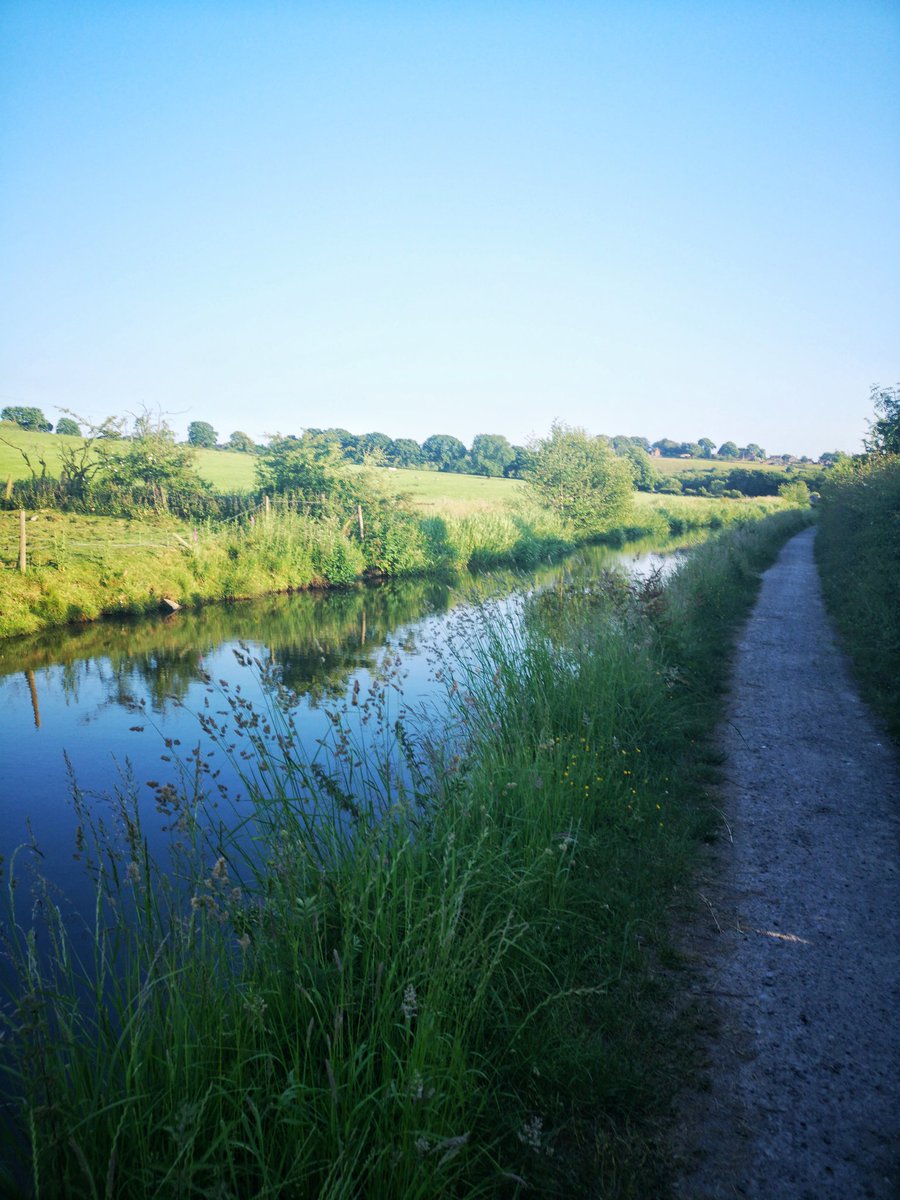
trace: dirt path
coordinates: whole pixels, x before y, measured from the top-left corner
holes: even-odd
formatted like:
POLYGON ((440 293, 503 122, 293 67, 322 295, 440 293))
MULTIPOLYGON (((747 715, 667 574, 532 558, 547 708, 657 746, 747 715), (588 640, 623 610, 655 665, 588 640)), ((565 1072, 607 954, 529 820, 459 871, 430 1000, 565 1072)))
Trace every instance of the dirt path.
POLYGON ((759 600, 738 647, 730 705, 722 736, 726 782, 723 804, 728 827, 701 888, 707 920, 689 935, 688 949, 699 963, 695 995, 716 1026, 707 1038, 709 1090, 684 1097, 677 1149, 685 1165, 675 1194, 684 1200, 751 1197, 755 1200, 843 1200, 900 1196, 898 1137, 900 1118, 900 861, 900 767, 896 756, 858 698, 824 611, 812 553, 813 529, 792 539, 764 580, 759 600))

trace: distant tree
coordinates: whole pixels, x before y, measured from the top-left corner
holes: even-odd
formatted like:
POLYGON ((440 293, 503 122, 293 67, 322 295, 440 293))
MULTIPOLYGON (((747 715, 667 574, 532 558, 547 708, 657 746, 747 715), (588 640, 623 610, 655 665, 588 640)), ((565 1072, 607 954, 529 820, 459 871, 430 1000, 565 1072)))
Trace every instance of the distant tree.
POLYGON ((516 452, 504 435, 478 434, 473 440, 470 456, 473 470, 475 474, 497 477, 503 476, 507 467, 515 460, 516 452))
POLYGON ((783 483, 778 486, 778 495, 792 506, 805 508, 810 506, 810 490, 806 482, 802 480, 798 480, 788 483, 783 483))
POLYGON ((322 435, 311 435, 308 431, 302 438, 275 435, 259 456, 256 466, 258 484, 266 491, 300 493, 305 499, 308 511, 316 515, 345 511, 364 499, 362 473, 350 469, 336 442, 322 435))
POLYGON ((233 431, 224 447, 228 451, 251 454, 256 450, 255 444, 248 434, 242 431, 233 431))
POLYGON ((710 438, 701 438, 697 440, 701 451, 700 457, 709 458, 713 457, 715 453, 715 444, 710 438))
POLYGON ((741 458, 752 461, 763 461, 766 457, 765 451, 762 447, 755 443, 750 443, 745 447, 740 449, 739 453, 741 458))
POLYGON ((819 464, 826 467, 831 467, 842 461, 847 460, 850 456, 843 451, 836 450, 836 451, 823 453, 818 460, 819 464))
POLYGON ((449 471, 458 470, 460 465, 464 462, 466 455, 466 449, 463 443, 451 435, 431 435, 422 445, 423 453, 426 461, 434 464, 440 471, 449 471))
POLYGON ((681 452, 681 444, 667 437, 653 443, 653 448, 659 450, 661 456, 666 457, 677 457, 681 452))
POLYGON ((356 441, 356 453, 357 461, 362 462, 366 456, 374 456, 376 460, 380 457, 386 457, 392 444, 392 439, 382 432, 371 432, 361 435, 356 441))
POLYGON ((745 496, 757 497, 767 495, 777 495, 779 484, 786 481, 785 474, 778 472, 763 471, 750 467, 735 467, 729 470, 725 478, 727 489, 735 490, 745 496))
POLYGON ((203 421, 192 421, 188 427, 188 441, 191 446, 197 448, 216 448, 218 435, 210 423, 203 421))
POLYGON ((548 438, 538 441, 531 448, 535 459, 525 479, 538 500, 571 524, 583 537, 606 532, 625 516, 633 493, 632 473, 629 464, 598 439, 589 437, 585 430, 555 422, 548 438))
POLYGON ((885 388, 875 383, 870 389, 870 397, 876 417, 874 421, 870 422, 869 435, 865 441, 866 450, 870 453, 881 454, 887 453, 900 454, 900 384, 885 388))
POLYGON ((719 446, 718 453, 718 457, 723 458, 736 459, 741 455, 737 444, 733 441, 728 441, 719 446))
POLYGON ((81 437, 81 429, 78 423, 70 417, 63 417, 57 422, 56 429, 56 434, 60 435, 81 437))
POLYGON ((4 408, 0 414, 0 419, 14 423, 26 430, 40 432, 51 432, 53 427, 38 407, 9 406, 4 408))
POLYGON ((654 490, 658 482, 659 475, 648 452, 641 447, 632 443, 626 450, 622 456, 630 465, 635 486, 641 491, 650 492, 654 490))
POLYGON ((504 473, 507 478, 523 479, 533 464, 534 456, 531 450, 524 446, 512 445, 515 456, 511 463, 509 463, 504 473))
POLYGON ((407 438, 401 438, 393 441, 387 453, 388 460, 394 465, 400 467, 411 468, 419 466, 423 461, 423 454, 422 447, 415 440, 407 438))
POLYGON ((693 442, 682 442, 679 447, 679 456, 687 455, 692 458, 698 458, 702 457, 702 449, 699 443, 693 442))

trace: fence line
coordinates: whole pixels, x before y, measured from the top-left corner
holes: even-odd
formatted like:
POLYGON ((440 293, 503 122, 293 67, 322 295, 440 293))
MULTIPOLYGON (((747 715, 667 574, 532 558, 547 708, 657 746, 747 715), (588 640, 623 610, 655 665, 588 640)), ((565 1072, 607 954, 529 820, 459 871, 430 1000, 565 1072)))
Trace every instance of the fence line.
MULTIPOLYGON (((307 514, 324 506, 325 496, 315 500, 302 499, 303 493, 287 492, 270 497, 266 495, 254 505, 231 517, 192 522, 181 517, 182 524, 192 529, 193 543, 174 530, 164 534, 168 541, 115 540, 101 536, 88 540, 68 538, 64 529, 33 525, 27 535, 33 566, 35 553, 42 557, 54 552, 63 553, 70 549, 94 549, 98 551, 138 549, 174 549, 173 540, 183 548, 192 549, 200 542, 203 529, 214 537, 217 532, 240 523, 253 525, 258 515, 267 520, 273 512, 307 514)), ((18 570, 26 571, 26 522, 30 525, 36 517, 26 518, 26 509, 19 509, 18 570)), ((364 505, 355 504, 349 517, 344 523, 344 532, 357 525, 360 540, 365 540, 364 505)), ((70 513, 66 515, 111 521, 123 519, 100 514, 70 513)), ((0 542, 0 568, 12 567, 16 564, 6 561, 4 538, 0 542)), ((14 512, 6 509, 14 519, 14 512)))

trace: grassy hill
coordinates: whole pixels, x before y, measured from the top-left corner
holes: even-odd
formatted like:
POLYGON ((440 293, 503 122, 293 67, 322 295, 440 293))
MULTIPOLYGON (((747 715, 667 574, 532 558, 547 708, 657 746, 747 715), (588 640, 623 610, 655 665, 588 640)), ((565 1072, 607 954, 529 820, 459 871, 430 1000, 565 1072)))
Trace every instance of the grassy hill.
MULTIPOLYGON (((502 504, 514 498, 522 485, 519 481, 421 470, 385 468, 385 475, 399 493, 408 494, 420 508, 462 513, 502 504)), ((39 471, 38 457, 45 458, 49 475, 58 475, 60 461, 59 452, 61 445, 78 443, 78 438, 25 431, 12 423, 2 422, 0 426, 0 487, 9 479, 29 478, 29 470, 19 450, 23 448, 39 471)), ((248 491, 255 486, 255 457, 250 454, 202 449, 197 451, 198 472, 219 492, 248 491)), ((735 467, 766 472, 786 470, 781 464, 775 464, 703 459, 653 458, 654 469, 663 477, 679 476, 687 472, 701 472, 712 478, 724 475, 735 467)), ((787 468, 789 474, 803 475, 821 469, 810 465, 787 468)))

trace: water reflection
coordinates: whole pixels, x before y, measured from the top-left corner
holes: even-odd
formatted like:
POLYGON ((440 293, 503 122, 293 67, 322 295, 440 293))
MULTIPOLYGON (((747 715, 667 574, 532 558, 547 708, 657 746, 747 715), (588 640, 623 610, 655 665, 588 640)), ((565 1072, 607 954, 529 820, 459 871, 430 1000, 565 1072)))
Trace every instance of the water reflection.
MULTIPOLYGON (((106 706, 131 707, 139 696, 158 714, 175 700, 183 701, 218 647, 246 642, 260 648, 287 688, 305 695, 312 706, 343 695, 350 673, 373 665, 376 655, 394 630, 446 612, 463 603, 524 589, 588 580, 612 565, 650 562, 658 543, 637 544, 620 551, 591 546, 563 561, 528 572, 498 571, 433 578, 399 580, 336 591, 302 593, 206 607, 153 618, 101 621, 78 627, 68 627, 0 644, 0 689, 7 704, 16 694, 4 685, 4 677, 24 672, 34 728, 41 728, 41 695, 51 690, 65 699, 67 709, 78 709, 80 725, 86 725, 106 706)), ((415 629, 408 629, 407 650, 415 648, 415 629)))

